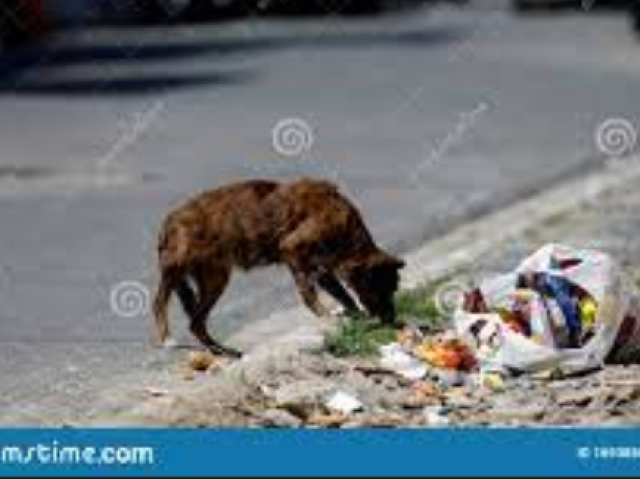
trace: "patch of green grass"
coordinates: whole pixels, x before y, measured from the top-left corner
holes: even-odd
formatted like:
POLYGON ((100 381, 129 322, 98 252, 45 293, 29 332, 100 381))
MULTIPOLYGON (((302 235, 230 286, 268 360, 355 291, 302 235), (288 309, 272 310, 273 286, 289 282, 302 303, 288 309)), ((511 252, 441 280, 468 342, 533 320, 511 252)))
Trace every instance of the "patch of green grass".
POLYGON ((339 357, 346 357, 355 356, 364 357, 377 354, 380 346, 396 341, 398 331, 404 320, 409 319, 418 327, 426 329, 436 329, 442 319, 442 315, 438 310, 435 299, 437 290, 449 280, 445 279, 416 289, 402 291, 397 294, 395 300, 399 324, 382 324, 372 319, 363 317, 347 319, 338 329, 325 336, 325 348, 329 353, 339 357))
POLYGON ((395 300, 398 318, 410 318, 415 321, 417 321, 417 325, 424 328, 437 328, 443 320, 443 314, 438 308, 436 297, 440 289, 444 286, 452 282, 452 278, 445 278, 428 284, 415 289, 402 291, 397 294, 395 300))
POLYGON ((363 318, 348 318, 337 330, 327 334, 325 337, 325 349, 331 354, 338 357, 348 357, 355 356, 362 357, 371 356, 377 354, 381 345, 388 344, 396 340, 396 334, 397 330, 395 325, 375 323, 363 318))
POLYGON ((406 317, 410 317, 419 320, 427 325, 437 321, 440 315, 435 300, 435 292, 428 288, 421 288, 416 290, 401 291, 397 294, 395 299, 397 314, 399 318, 406 317))

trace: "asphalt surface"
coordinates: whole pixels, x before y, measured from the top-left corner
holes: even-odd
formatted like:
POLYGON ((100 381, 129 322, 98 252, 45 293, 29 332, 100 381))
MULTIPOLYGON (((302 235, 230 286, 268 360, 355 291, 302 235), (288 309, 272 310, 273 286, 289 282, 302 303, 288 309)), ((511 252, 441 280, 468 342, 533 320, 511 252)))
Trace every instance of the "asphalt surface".
MULTIPOLYGON (((153 293, 155 277, 155 234, 166 211, 195 192, 241 178, 311 175, 334 179, 360 205, 377 240, 388 249, 402 253, 464 221, 603 163, 593 136, 604 119, 623 117, 635 122, 640 108, 640 47, 633 39, 624 18, 614 14, 514 17, 491 2, 483 7, 427 9, 359 20, 256 21, 162 29, 95 30, 68 34, 13 66, 0 84, 0 325, 0 421, 43 422, 87 407, 104 387, 115 387, 127 372, 162 367, 167 356, 149 344, 151 320, 145 304, 112 305, 112 294, 122 282, 140 282, 153 293), (273 128, 290 117, 305 120, 313 136, 301 155, 283 156, 273 144, 273 128)), ((290 281, 283 270, 267 269, 247 276, 237 275, 210 322, 214 332, 223 338, 274 309, 297 304, 290 281)), ((173 315, 179 341, 190 343, 179 309, 173 315)))

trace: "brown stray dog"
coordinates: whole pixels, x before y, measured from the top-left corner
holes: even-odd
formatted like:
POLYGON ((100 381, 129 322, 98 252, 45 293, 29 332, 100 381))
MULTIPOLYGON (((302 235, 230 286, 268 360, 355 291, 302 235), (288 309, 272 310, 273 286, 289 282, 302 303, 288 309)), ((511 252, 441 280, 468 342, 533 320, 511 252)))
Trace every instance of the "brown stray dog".
POLYGON ((234 184, 200 194, 169 215, 163 224, 159 238, 160 285, 154 303, 154 311, 158 336, 162 342, 169 337, 168 303, 173 292, 177 294, 190 321, 190 332, 213 353, 237 356, 241 353, 220 345, 207 333, 206 320, 227 285, 234 267, 247 270, 257 266, 281 263, 287 265, 293 276, 304 304, 321 317, 329 314, 317 297, 317 287, 322 288, 352 313, 360 310, 342 282, 353 290, 368 313, 385 321, 393 321, 395 317, 394 296, 399 284, 399 270, 405 265, 402 261, 379 249, 374 242, 355 206, 339 193, 337 187, 330 183, 311 179, 301 179, 290 183, 256 180, 234 184), (196 286, 195 292, 190 281, 196 286))

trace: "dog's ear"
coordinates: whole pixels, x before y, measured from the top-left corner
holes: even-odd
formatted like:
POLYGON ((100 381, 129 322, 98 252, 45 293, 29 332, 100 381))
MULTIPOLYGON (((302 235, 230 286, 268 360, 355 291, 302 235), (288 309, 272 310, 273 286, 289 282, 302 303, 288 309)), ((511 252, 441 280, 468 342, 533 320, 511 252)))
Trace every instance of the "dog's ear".
POLYGON ((369 265, 373 267, 380 267, 380 266, 398 271, 405 267, 405 263, 403 260, 383 251, 379 251, 374 255, 370 259, 369 265))
POLYGON ((405 262, 381 250, 376 251, 376 252, 365 257, 359 256, 348 260, 342 265, 341 269, 345 277, 363 277, 369 275, 371 271, 383 269, 389 271, 389 270, 398 271, 405 266, 405 262))

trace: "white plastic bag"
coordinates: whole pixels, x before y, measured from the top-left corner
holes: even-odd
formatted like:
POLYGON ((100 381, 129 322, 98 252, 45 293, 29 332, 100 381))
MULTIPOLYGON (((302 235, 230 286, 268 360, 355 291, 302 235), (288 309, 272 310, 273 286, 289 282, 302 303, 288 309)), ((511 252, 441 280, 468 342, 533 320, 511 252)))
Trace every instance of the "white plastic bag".
POLYGON ((620 361, 628 360, 640 351, 640 303, 636 291, 626 279, 613 259, 605 253, 555 244, 545 246, 524 260, 513 273, 494 278, 481 284, 480 289, 490 310, 506 306, 510 296, 516 291, 518 278, 526 274, 543 273, 563 278, 587 292, 598 305, 591 337, 580 348, 564 348, 556 345, 547 334, 558 328, 558 319, 549 308, 533 310, 531 314, 532 328, 538 328, 542 337, 535 341, 529 337, 514 330, 496 313, 475 313, 466 311, 463 306, 459 307, 454 318, 458 334, 479 352, 491 351, 491 365, 500 365, 506 369, 533 372, 557 370, 565 375, 600 367, 608 357, 620 361), (626 337, 622 338, 619 334, 623 323, 626 337))
POLYGON ((412 380, 418 380, 424 378, 428 371, 427 366, 418 359, 411 355, 398 343, 392 343, 380 347, 380 355, 381 353, 380 365, 384 368, 394 372, 407 379, 412 380))

